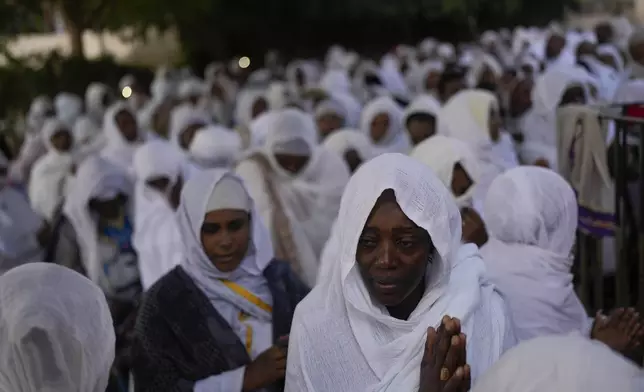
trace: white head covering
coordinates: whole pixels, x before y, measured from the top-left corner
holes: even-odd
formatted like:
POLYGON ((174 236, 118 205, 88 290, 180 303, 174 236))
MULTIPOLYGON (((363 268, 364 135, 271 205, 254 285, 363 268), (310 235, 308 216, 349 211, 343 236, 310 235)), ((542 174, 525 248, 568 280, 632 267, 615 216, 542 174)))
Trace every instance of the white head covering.
POLYGON ((180 175, 182 168, 183 159, 178 150, 165 140, 154 140, 147 142, 136 151, 133 162, 134 172, 137 178, 134 201, 134 222, 133 245, 137 252, 141 281, 144 289, 148 289, 159 279, 183 260, 183 250, 173 209, 170 205, 167 195, 149 187, 146 181, 163 176, 169 180, 169 186, 175 185, 180 175))
MULTIPOLYGON (((139 142, 129 142, 123 135, 116 121, 117 115, 123 111, 131 112, 136 122, 136 117, 126 102, 120 101, 111 106, 107 111, 104 118, 103 126, 103 130, 106 140, 106 145, 101 154, 102 157, 126 171, 130 171, 130 166, 135 152, 139 145, 139 142)), ((139 141, 144 140, 139 129, 139 131, 139 141)))
POLYGON ((82 113, 83 111, 83 103, 80 97, 70 93, 62 92, 55 97, 54 104, 57 116, 61 120, 69 127, 73 127, 75 122, 82 113))
POLYGON ((49 119, 44 125, 42 135, 44 142, 48 149, 48 152, 38 160, 32 169, 28 188, 29 198, 33 209, 48 221, 52 221, 65 196, 67 180, 71 173, 73 165, 73 160, 71 152, 61 152, 55 149, 51 142, 51 138, 58 132, 62 130, 69 132, 68 127, 60 121, 55 119, 49 119))
POLYGON ((620 74, 624 72, 625 68, 624 59, 621 54, 619 50, 615 45, 611 44, 601 44, 603 45, 598 45, 596 50, 599 55, 608 55, 612 57, 615 62, 617 67, 616 71, 620 74))
POLYGON ((244 126, 248 127, 254 119, 253 118, 253 107, 258 100, 265 99, 268 106, 268 101, 264 91, 257 89, 244 89, 238 93, 234 116, 236 126, 244 126))
POLYGON ((412 115, 419 114, 427 114, 433 116, 437 119, 441 109, 441 104, 434 96, 426 94, 421 94, 414 99, 407 107, 404 111, 402 121, 405 126, 407 122, 412 115))
POLYGON ((120 168, 109 161, 99 157, 92 157, 84 161, 77 170, 75 178, 72 183, 69 194, 65 202, 63 209, 64 214, 73 226, 76 233, 82 259, 89 278, 94 282, 98 284, 102 276, 101 262, 98 249, 97 224, 89 209, 89 203, 92 198, 109 200, 121 193, 128 195, 131 193, 131 186, 127 176, 120 168))
POLYGON ((343 157, 346 152, 350 150, 355 150, 363 161, 365 162, 377 156, 380 152, 367 136, 358 130, 348 129, 342 129, 336 131, 324 140, 323 146, 343 157))
POLYGON ((599 392, 612 391, 635 392, 644 390, 644 373, 636 366, 612 351, 602 343, 577 335, 543 337, 526 342, 511 350, 473 387, 472 392, 560 392, 599 392))
POLYGON ((49 97, 43 96, 39 96, 32 101, 29 111, 27 115, 27 124, 31 132, 40 132, 46 117, 47 112, 53 112, 54 110, 52 103, 49 97))
POLYGON ((367 104, 362 113, 361 125, 361 129, 366 135, 370 137, 371 131, 371 125, 375 117, 380 114, 387 114, 389 117, 389 128, 386 134, 381 141, 375 144, 384 151, 391 152, 407 153, 411 147, 411 143, 407 132, 405 132, 402 119, 403 117, 403 111, 391 97, 384 96, 376 99, 367 104))
POLYGON ((27 392, 102 392, 106 389, 115 352, 115 338, 112 319, 103 292, 94 284, 79 274, 61 266, 41 263, 34 263, 15 268, 0 278, 0 356, 2 365, 0 369, 0 389, 4 391, 27 392))
POLYGON ((90 83, 85 94, 86 113, 91 116, 94 121, 100 122, 103 118, 107 108, 104 105, 104 100, 106 95, 110 94, 110 90, 108 86, 102 83, 90 83))
POLYGON ((461 165, 471 179, 473 184, 464 194, 455 198, 458 208, 469 207, 473 206, 473 200, 475 189, 479 176, 477 159, 471 149, 464 143, 458 140, 440 135, 436 135, 422 142, 413 149, 410 156, 427 165, 438 177, 446 188, 450 191, 455 166, 457 163, 461 165))
POLYGON ((313 156, 317 146, 317 134, 314 122, 310 116, 297 109, 287 109, 278 112, 271 120, 269 133, 266 138, 265 147, 268 158, 278 171, 282 170, 275 160, 274 154, 279 153, 306 156, 313 156))
POLYGON ((315 107, 314 112, 316 119, 325 115, 334 115, 339 117, 346 121, 348 116, 348 112, 344 105, 339 101, 332 99, 328 99, 321 102, 315 107))
POLYGON ((208 116, 203 110, 195 108, 190 105, 185 104, 176 107, 171 111, 170 126, 170 140, 175 146, 180 146, 180 138, 182 133, 189 127, 195 125, 200 125, 207 126, 210 122, 208 116))
POLYGON ((202 80, 192 77, 180 82, 177 93, 178 97, 183 100, 188 99, 194 96, 201 97, 207 93, 207 87, 206 83, 202 80))
POLYGON ((493 56, 487 53, 481 52, 470 69, 468 73, 467 78, 469 84, 472 88, 476 88, 484 71, 488 68, 498 79, 503 75, 503 68, 500 62, 493 56))
POLYGON ((230 168, 235 162, 241 153, 241 138, 237 132, 219 126, 211 125, 199 131, 195 137, 190 147, 189 154, 191 160, 200 166, 206 169, 223 168, 230 168))
POLYGON ((490 186, 485 204, 486 225, 491 239, 483 248, 482 253, 494 281, 507 300, 516 329, 517 336, 521 341, 544 335, 567 333, 573 331, 587 332, 588 318, 584 309, 574 290, 571 270, 573 259, 571 254, 575 240, 577 224, 577 201, 574 191, 566 181, 552 170, 536 167, 519 167, 511 170, 498 177, 490 186))
MULTIPOLYGON (((237 318, 240 310, 256 319, 267 321, 272 320, 272 314, 264 309, 244 299, 225 286, 222 280, 231 281, 245 288, 268 304, 272 306, 272 297, 263 272, 274 258, 271 238, 240 179, 229 172, 222 170, 212 170, 197 174, 187 182, 182 192, 182 198, 177 214, 179 229, 184 246, 185 257, 181 266, 192 278, 196 285, 206 296, 236 332, 244 327, 237 318), (201 240, 201 228, 206 214, 210 211, 230 208, 245 210, 250 213, 251 236, 246 255, 237 269, 228 273, 219 271, 205 253, 201 240)), ((271 340, 253 348, 260 352, 268 348, 271 340)))
POLYGON ((308 390, 414 391, 418 389, 420 367, 428 326, 437 327, 445 314, 461 319, 464 333, 468 336, 468 359, 474 379, 495 362, 503 351, 508 327, 501 300, 484 279, 484 266, 474 245, 461 245, 461 217, 453 198, 437 177, 420 162, 400 154, 384 154, 366 163, 353 175, 344 193, 336 227, 338 237, 330 242, 335 244, 330 271, 296 310, 291 333, 286 390, 308 390), (362 230, 378 198, 386 189, 393 189, 400 207, 407 217, 429 233, 436 250, 433 259, 428 261, 425 294, 407 321, 392 318, 385 308, 372 300, 356 266, 356 249, 362 230), (322 334, 324 330, 333 330, 333 335, 322 334))

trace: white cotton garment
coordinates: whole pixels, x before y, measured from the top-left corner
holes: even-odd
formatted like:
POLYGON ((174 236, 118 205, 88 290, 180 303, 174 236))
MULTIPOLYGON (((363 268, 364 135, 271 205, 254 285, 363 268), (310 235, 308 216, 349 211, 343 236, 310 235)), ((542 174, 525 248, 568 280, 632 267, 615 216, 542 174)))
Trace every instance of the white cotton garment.
POLYGON ((218 168, 223 169, 232 168, 242 152, 242 143, 240 135, 233 130, 214 125, 211 125, 204 128, 197 133, 189 149, 189 159, 203 169, 214 169, 218 168))
MULTIPOLYGON (((268 284, 263 273, 274 257, 270 235, 254 208, 253 204, 240 179, 229 172, 222 170, 208 170, 196 175, 187 182, 183 190, 181 204, 177 212, 180 233, 184 246, 184 258, 181 265, 199 288, 244 344, 248 346, 247 333, 250 327, 253 335, 249 355, 253 359, 272 346, 272 313, 240 296, 225 285, 224 281, 231 282, 242 287, 257 297, 266 305, 272 306, 273 300, 268 284), (245 206, 249 207, 251 230, 251 238, 246 256, 237 269, 229 273, 219 271, 205 253, 201 240, 201 228, 205 216, 209 211, 208 205, 213 193, 220 195, 228 195, 235 193, 246 199, 245 206), (229 189, 216 189, 222 186, 229 189), (240 188, 243 193, 239 194, 240 188)), ((235 370, 201 380, 195 386, 195 391, 240 391, 243 384, 244 368, 235 370)), ((230 207, 229 203, 222 201, 220 205, 224 207, 230 207)))
POLYGON ((174 211, 168 199, 171 189, 179 178, 183 162, 182 157, 175 147, 165 140, 155 140, 147 142, 136 151, 133 162, 136 181, 134 199, 134 223, 133 244, 138 256, 138 264, 142 286, 145 291, 183 260, 183 248, 174 211), (147 180, 165 178, 169 180, 168 188, 164 194, 149 186, 147 180))
POLYGON ((483 200, 490 184, 496 176, 518 165, 518 159, 510 138, 501 131, 501 138, 497 142, 492 141, 489 130, 489 122, 490 110, 498 107, 498 102, 495 96, 487 91, 479 90, 465 90, 452 97, 442 108, 439 121, 439 133, 458 139, 467 144, 475 153, 480 163, 480 182, 475 199, 483 200))
POLYGON ((337 247, 329 252, 334 256, 327 275, 296 308, 290 337, 285 391, 289 392, 314 391, 320 392, 343 391, 417 391, 419 386, 420 366, 429 327, 438 327, 444 314, 461 319, 463 332, 468 336, 467 358, 474 380, 485 372, 514 342, 511 324, 507 317, 504 302, 485 277, 485 268, 475 245, 461 245, 461 217, 453 198, 438 178, 421 163, 402 154, 384 154, 363 165, 352 177, 344 193, 338 220, 334 227, 337 231, 330 242, 337 247), (392 189, 401 208, 408 218, 427 231, 436 249, 435 255, 428 266, 427 286, 423 297, 407 321, 390 317, 386 309, 371 298, 356 265, 356 249, 362 230, 378 198, 386 189, 392 189))
POLYGON ((105 115, 103 125, 103 130, 106 141, 106 145, 101 152, 100 156, 130 174, 133 157, 136 150, 145 138, 139 130, 139 137, 137 141, 131 142, 125 139, 116 121, 116 117, 120 112, 125 111, 130 112, 136 120, 136 117, 126 102, 121 101, 116 103, 109 108, 105 115))
POLYGON ((68 127, 62 121, 51 119, 46 122, 43 128, 42 136, 48 152, 43 156, 34 164, 30 178, 28 190, 30 201, 33 209, 38 213, 46 220, 51 223, 59 210, 64 200, 68 180, 71 175, 74 163, 71 152, 64 152, 56 150, 51 142, 51 138, 58 132, 67 132, 71 138, 71 133, 68 127))
POLYGON ((268 105, 268 102, 265 91, 260 89, 243 89, 238 93, 234 114, 235 126, 242 126, 249 127, 251 123, 256 117, 253 116, 253 108, 257 101, 264 99, 268 105))
POLYGON ((405 127, 407 126, 407 123, 410 117, 416 114, 424 114, 434 116, 437 120, 441 108, 441 104, 434 96, 427 94, 421 94, 416 97, 407 107, 404 112, 402 121, 405 127))
POLYGON ((361 124, 360 128, 366 135, 370 136, 371 132, 371 125, 376 116, 381 114, 385 114, 389 116, 389 127, 383 138, 378 142, 374 142, 376 146, 386 152, 408 153, 411 148, 411 142, 403 124, 403 111, 391 97, 384 96, 375 99, 366 105, 362 113, 361 124))
POLYGON ((132 189, 130 178, 121 168, 100 157, 92 157, 84 161, 78 169, 63 208, 63 213, 72 225, 77 237, 81 258, 88 276, 93 282, 99 284, 105 279, 100 253, 96 218, 90 213, 89 203, 92 198, 111 199, 120 193, 127 196, 131 195, 132 189))
POLYGON ((381 153, 379 150, 364 133, 354 129, 341 129, 334 132, 324 140, 323 145, 327 149, 336 153, 339 157, 344 157, 344 154, 350 150, 355 150, 364 163, 365 162, 377 156, 381 153))
POLYGON ((210 121, 207 114, 202 110, 187 104, 183 104, 173 109, 170 118, 170 140, 177 148, 181 148, 180 143, 180 139, 183 132, 189 127, 196 125, 205 126, 209 125, 210 121))
POLYGON ((0 390, 10 392, 102 392, 106 389, 113 360, 115 356, 115 337, 113 323, 104 294, 96 285, 81 275, 69 269, 54 264, 34 263, 18 267, 0 277, 0 390))
POLYGON ((576 334, 559 336, 541 337, 521 344, 504 355, 486 375, 472 387, 472 392, 603 392, 609 391, 636 392, 644 390, 644 372, 639 368, 614 352, 602 343, 576 334))
POLYGON ((257 206, 260 215, 273 234, 280 229, 273 226, 273 217, 276 206, 267 187, 269 180, 289 221, 293 240, 297 248, 298 260, 287 260, 299 263, 305 283, 312 286, 316 279, 319 257, 323 247, 328 238, 332 224, 338 212, 341 196, 349 177, 349 170, 343 159, 336 154, 317 144, 317 134, 313 120, 310 116, 296 109, 287 109, 274 113, 269 122, 266 142, 259 152, 268 162, 269 170, 265 170, 253 159, 244 160, 238 166, 236 172, 244 181, 257 206), (290 173, 280 166, 275 157, 275 146, 295 140, 307 145, 311 155, 305 167, 297 174, 290 173))
POLYGON ((65 125, 71 129, 74 125, 76 121, 83 113, 83 102, 81 98, 74 94, 65 92, 61 92, 54 98, 54 106, 56 111, 56 115, 65 125))
POLYGON ((428 166, 438 177, 446 188, 451 191, 452 182, 455 165, 460 164, 472 181, 472 186, 463 194, 459 196, 454 195, 458 208, 478 206, 483 206, 481 201, 474 201, 474 196, 479 178, 478 163, 475 155, 471 149, 464 143, 456 139, 447 137, 442 135, 435 135, 417 145, 410 154, 410 157, 414 158, 428 166))
POLYGON ((519 167, 511 170, 498 177, 490 187, 485 204, 486 226, 491 240, 480 249, 491 279, 504 296, 514 323, 517 338, 521 341, 541 336, 573 332, 588 333, 591 322, 575 291, 571 270, 573 262, 572 252, 576 236, 578 214, 575 193, 567 182, 554 171, 538 167, 519 167))

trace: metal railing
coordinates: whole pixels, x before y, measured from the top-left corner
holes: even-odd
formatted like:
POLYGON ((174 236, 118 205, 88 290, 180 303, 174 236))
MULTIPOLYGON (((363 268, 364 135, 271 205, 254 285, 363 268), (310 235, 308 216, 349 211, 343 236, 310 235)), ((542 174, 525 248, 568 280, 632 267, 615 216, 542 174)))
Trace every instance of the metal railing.
MULTIPOLYGON (((615 271, 614 276, 604 274, 604 248, 608 243, 606 238, 595 234, 578 230, 575 258, 575 274, 578 294, 590 315, 599 310, 625 306, 635 306, 644 313, 644 205, 644 122, 644 118, 628 116, 629 109, 624 106, 609 106, 599 110, 598 118, 605 127, 612 122, 615 126, 614 138, 608 150, 610 171, 614 181, 615 201, 614 243, 615 259, 615 271)), ((643 104, 637 105, 644 109, 643 104)))

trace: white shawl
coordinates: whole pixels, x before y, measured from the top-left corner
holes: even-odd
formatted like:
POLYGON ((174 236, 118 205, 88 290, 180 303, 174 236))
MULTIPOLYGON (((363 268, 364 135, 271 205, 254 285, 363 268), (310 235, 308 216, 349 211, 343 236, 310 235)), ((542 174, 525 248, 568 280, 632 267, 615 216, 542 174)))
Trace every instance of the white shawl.
POLYGON ((32 170, 29 183, 28 193, 32 208, 46 220, 52 222, 59 208, 64 200, 68 178, 71 174, 73 166, 72 154, 68 152, 59 152, 51 145, 51 139, 59 130, 65 130, 71 134, 67 126, 60 121, 51 119, 47 121, 44 126, 42 136, 48 152, 37 161, 32 170))
POLYGON ((115 352, 115 336, 112 318, 104 295, 97 286, 77 273, 59 265, 35 263, 16 268, 0 278, 0 387, 1 391, 24 392, 102 392, 106 389, 115 352))
POLYGON ((375 99, 366 105, 362 113, 361 124, 361 129, 366 135, 370 136, 371 132, 371 125, 375 117, 381 114, 385 114, 389 116, 389 128, 383 139, 376 144, 376 146, 386 152, 408 153, 411 148, 411 143, 403 124, 403 111, 392 98, 385 96, 375 99))
POLYGON ((560 336, 543 337, 526 342, 511 350, 473 387, 472 392, 604 392, 608 391, 637 392, 644 390, 644 374, 641 369, 615 353, 602 343, 576 335, 560 336))
POLYGON ((332 223, 338 212, 341 195, 349 178, 349 170, 343 159, 336 154, 322 147, 317 146, 317 133, 311 117, 298 110, 288 109, 276 113, 269 125, 269 132, 265 144, 260 151, 266 158, 270 165, 269 178, 264 178, 262 171, 253 161, 248 160, 241 162, 236 171, 243 179, 257 205, 260 214, 269 228, 273 229, 272 222, 273 206, 269 199, 265 181, 271 181, 290 221, 293 239, 298 249, 299 259, 306 283, 313 286, 318 268, 318 258, 329 235, 332 223), (285 143, 299 139, 303 140, 308 146, 311 153, 309 161, 299 174, 294 175, 284 170, 276 161, 274 150, 277 144, 285 143))
POLYGON ((170 182, 169 187, 173 186, 178 179, 182 168, 183 159, 179 153, 169 142, 162 140, 147 141, 135 154, 133 164, 137 180, 135 188, 134 205, 134 222, 133 245, 137 252, 141 282, 144 290, 148 289, 159 279, 181 262, 183 258, 183 249, 174 212, 169 203, 167 194, 163 194, 147 185, 146 181, 159 177, 166 177, 170 182))
POLYGON ((381 152, 371 141, 366 135, 358 130, 350 129, 341 129, 334 132, 323 141, 323 146, 329 150, 334 152, 343 158, 346 153, 350 150, 355 150, 364 163, 380 154, 381 152))
POLYGON ((573 261, 571 252, 575 241, 578 214, 576 196, 569 184, 554 171, 537 167, 521 167, 509 171, 497 178, 490 187, 485 205, 486 225, 491 238, 481 251, 492 279, 506 299, 516 328, 516 335, 519 340, 526 340, 543 335, 568 333, 574 331, 587 333, 590 325, 586 312, 574 290, 571 269, 573 261))
POLYGON ((205 169, 224 168, 231 168, 234 164, 241 153, 242 147, 242 143, 240 135, 233 130, 214 125, 201 129, 194 138, 189 150, 189 155, 192 162, 205 169))
POLYGON ((484 373, 513 342, 512 331, 506 316, 503 301, 484 277, 484 265, 474 245, 461 245, 461 218, 453 198, 439 180, 425 165, 401 154, 385 154, 363 165, 352 177, 344 193, 336 229, 339 235, 333 243, 338 247, 331 252, 335 257, 331 262, 330 272, 297 307, 290 336, 285 392, 318 391, 418 391, 420 368, 428 326, 438 327, 442 318, 446 314, 460 319, 468 341, 468 360, 475 378, 484 373), (428 269, 427 288, 421 301, 408 320, 395 319, 381 306, 372 300, 356 267, 356 247, 364 225, 378 198, 386 189, 392 189, 404 214, 429 233, 437 253, 428 269))
POLYGON ((479 164, 474 154, 468 146, 459 140, 440 135, 435 135, 416 146, 409 155, 428 166, 438 177, 446 188, 451 191, 454 168, 457 163, 461 165, 472 181, 473 185, 462 195, 455 198, 458 208, 473 207, 478 211, 482 205, 482 200, 474 200, 474 196, 479 178, 479 164))
POLYGON ((116 103, 109 108, 104 117, 103 130, 106 140, 106 145, 101 152, 101 157, 120 168, 131 176, 131 167, 134 154, 136 150, 140 145, 140 141, 145 140, 139 129, 139 142, 130 142, 125 139, 116 121, 116 115, 122 111, 130 111, 136 120, 135 114, 131 110, 126 102, 121 101, 116 103))
POLYGON ((97 223, 95 217, 90 213, 89 203, 92 198, 104 196, 114 196, 119 193, 130 195, 131 191, 131 186, 128 176, 119 167, 100 157, 93 157, 87 159, 81 164, 71 185, 70 192, 63 207, 63 212, 72 225, 76 234, 82 260, 89 278, 94 282, 99 284, 104 275, 102 269, 99 251, 97 223))

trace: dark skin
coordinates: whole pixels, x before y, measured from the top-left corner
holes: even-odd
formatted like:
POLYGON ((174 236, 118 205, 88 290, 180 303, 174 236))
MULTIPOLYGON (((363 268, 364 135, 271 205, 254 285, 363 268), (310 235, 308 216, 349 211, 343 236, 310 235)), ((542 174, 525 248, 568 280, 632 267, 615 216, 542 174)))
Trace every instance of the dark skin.
POLYGON ((532 98, 531 94, 534 84, 531 80, 525 79, 518 82, 511 95, 510 106, 510 112, 511 116, 515 118, 519 117, 529 110, 532 106, 532 98))
POLYGON ((428 328, 426 343, 420 373, 419 392, 466 392, 470 390, 471 384, 471 369, 466 363, 466 350, 467 340, 465 334, 461 333, 461 325, 460 320, 445 315, 438 329, 432 327, 428 328), (447 378, 442 378, 441 373, 447 369, 447 378))
POLYGON ((374 143, 378 143, 385 137, 390 126, 390 119, 388 113, 378 113, 373 119, 371 123, 370 132, 370 136, 374 143))
POLYGON ((335 131, 343 127, 344 123, 344 119, 340 116, 333 114, 329 113, 320 116, 316 118, 316 121, 319 133, 322 139, 326 138, 335 131))
POLYGON ((598 54, 598 59, 604 64, 609 66, 615 70, 618 70, 618 64, 615 58, 612 56, 608 54, 598 54))
POLYGON ((427 76, 425 83, 425 86, 427 91, 431 91, 437 88, 441 77, 441 73, 438 71, 430 71, 427 76))
POLYGON ((73 146, 73 140, 70 132, 66 129, 61 129, 56 131, 50 140, 54 148, 58 151, 64 153, 70 152, 73 146))
POLYGON ((598 44, 603 44, 612 43, 614 34, 612 26, 608 23, 599 23, 595 28, 595 32, 597 39, 598 44))
POLYGON ((546 46, 546 58, 549 60, 554 60, 560 55, 566 44, 566 38, 562 36, 558 35, 552 35, 549 39, 546 46))
POLYGON ((497 142, 500 140, 501 134, 502 120, 498 109, 494 107, 491 107, 489 117, 489 129, 490 137, 493 142, 497 142))
POLYGON ((595 56, 596 54, 596 47, 593 43, 585 41, 578 45, 576 52, 577 59, 579 59, 583 56, 595 56))
POLYGON ((184 128, 184 130, 180 133, 179 142, 182 149, 187 151, 190 147, 193 140, 199 130, 204 127, 205 124, 201 123, 196 123, 188 126, 184 128))
POLYGON ((90 210, 98 215, 99 219, 99 224, 108 224, 112 221, 122 218, 125 207, 127 203, 127 196, 120 194, 111 200, 103 201, 96 199, 90 200, 89 205, 90 210))
POLYGON ((629 52, 632 57, 634 61, 641 65, 644 65, 644 43, 635 43, 637 44, 630 45, 629 48, 629 52))
POLYGON ((117 125, 120 131, 123 136, 127 141, 132 143, 137 141, 139 136, 138 133, 138 125, 135 117, 130 111, 126 110, 121 110, 116 114, 115 119, 117 125))
POLYGON ((268 104, 266 100, 262 98, 258 98, 254 103, 251 110, 252 116, 253 119, 257 118, 260 115, 268 110, 268 104))
POLYGON ((306 166, 310 160, 310 156, 305 156, 286 154, 280 153, 274 155, 277 162, 283 169, 292 174, 295 175, 301 172, 306 166))
POLYGON ((455 95, 459 92, 466 88, 464 80, 461 78, 459 79, 454 79, 449 81, 445 83, 443 88, 440 94, 441 102, 446 103, 451 97, 455 95))
POLYGON ((586 104, 586 100, 585 93, 584 89, 580 86, 574 86, 567 89, 564 93, 560 102, 559 106, 574 104, 578 104, 582 105, 586 104))
POLYGON ((393 190, 386 190, 377 201, 365 225, 358 242, 356 253, 356 261, 363 282, 373 298, 388 309, 390 315, 396 319, 406 320, 418 305, 424 293, 425 287, 424 283, 428 265, 435 250, 429 235, 425 230, 419 227, 405 215, 396 201, 393 190))
POLYGON ((436 122, 435 117, 427 114, 417 114, 410 116, 407 122, 407 129, 411 140, 413 145, 417 145, 434 135, 436 132, 436 122))
MULTIPOLYGON (((242 262, 248 250, 251 236, 251 221, 250 214, 244 210, 225 209, 207 212, 201 228, 201 241, 204 251, 215 268, 222 272, 228 273, 236 270, 242 262)), ((278 344, 270 348, 258 356, 252 363, 247 366, 244 374, 243 391, 251 391, 267 387, 285 377, 288 337, 283 337, 278 344)))
POLYGON ((644 338, 644 322, 634 308, 620 308, 615 310, 607 317, 603 316, 600 311, 597 313, 591 334, 591 338, 602 342, 614 350, 626 356, 630 355, 642 345, 644 338))
POLYGON ((455 197, 459 197, 465 194, 473 185, 473 181, 469 175, 460 163, 456 163, 454 167, 451 185, 451 190, 455 197))
POLYGON ((351 173, 354 173, 359 167, 362 163, 362 160, 360 156, 356 150, 352 149, 345 151, 344 157, 345 161, 347 164, 349 168, 351 173))

